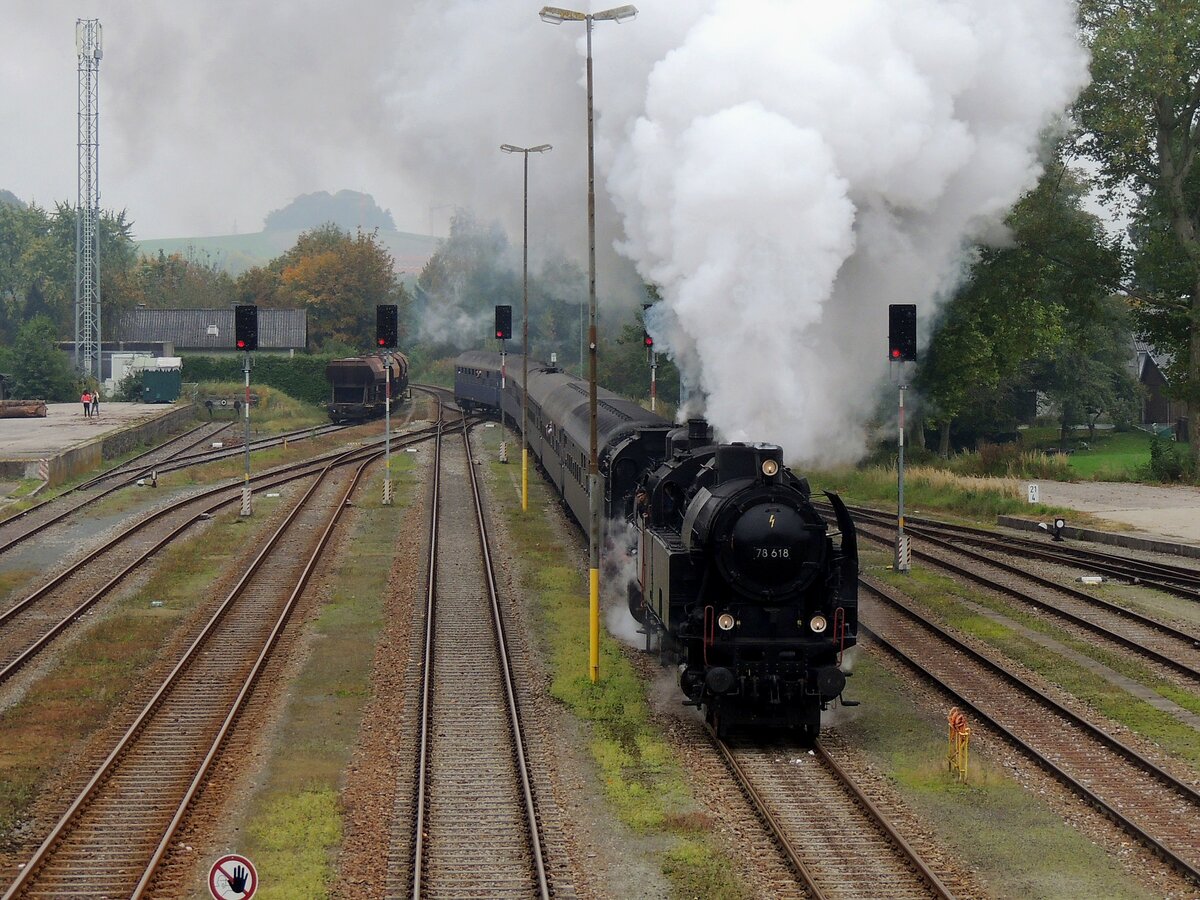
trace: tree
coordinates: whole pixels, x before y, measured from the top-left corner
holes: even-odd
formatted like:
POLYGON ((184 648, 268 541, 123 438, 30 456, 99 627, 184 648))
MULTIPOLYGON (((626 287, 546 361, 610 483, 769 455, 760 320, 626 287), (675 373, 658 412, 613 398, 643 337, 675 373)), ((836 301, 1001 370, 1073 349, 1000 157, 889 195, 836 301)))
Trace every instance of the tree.
POLYGON ((323 191, 298 196, 282 209, 270 212, 265 218, 264 231, 295 230, 315 228, 327 223, 349 230, 383 229, 395 231, 395 224, 390 211, 381 209, 371 195, 342 189, 333 195, 323 191))
POLYGON ((176 252, 169 255, 160 250, 155 257, 142 257, 130 270, 127 291, 138 302, 157 309, 174 308, 226 308, 237 301, 234 280, 214 260, 201 258, 190 248, 187 255, 176 252))
POLYGON ((1054 371, 1048 362, 1062 356, 1064 347, 1077 339, 1076 330, 1121 279, 1121 258, 1115 243, 1105 236, 1097 219, 1080 208, 1086 186, 1059 163, 1050 165, 1036 187, 1021 200, 1006 219, 1013 241, 1002 248, 981 248, 968 280, 944 309, 918 371, 916 385, 929 402, 940 429, 940 454, 949 455, 952 422, 962 418, 991 423, 992 430, 1007 430, 1017 422, 1016 408, 1022 396, 1047 386, 1037 381, 1054 371))
MULTIPOLYGON (((401 309, 401 322, 405 321, 410 298, 396 277, 390 252, 379 242, 375 233, 358 232, 354 238, 331 224, 301 234, 295 246, 264 269, 252 269, 239 279, 236 290, 239 299, 272 307, 302 307, 308 310, 308 332, 310 341, 317 348, 335 344, 363 348, 374 345, 375 307, 380 304, 397 304, 401 309)), ((402 328, 400 337, 403 342, 407 337, 402 328)))
POLYGON ((1051 357, 1040 364, 1034 380, 1056 408, 1060 426, 1060 440, 1065 448, 1071 427, 1085 422, 1089 427, 1089 439, 1094 439, 1096 421, 1103 414, 1116 423, 1128 422, 1136 416, 1140 388, 1129 366, 1132 338, 1128 322, 1129 311, 1123 296, 1111 295, 1092 303, 1078 306, 1070 311, 1064 338, 1051 357))
POLYGON ((1200 202, 1200 171, 1196 165, 1200 139, 1200 7, 1192 0, 1081 0, 1080 20, 1092 50, 1092 82, 1077 102, 1076 115, 1082 129, 1081 147, 1100 163, 1109 197, 1117 197, 1125 190, 1133 195, 1135 225, 1130 236, 1138 242, 1139 278, 1146 272, 1153 291, 1138 290, 1137 320, 1159 348, 1175 355, 1172 372, 1178 379, 1178 396, 1187 402, 1192 418, 1192 462, 1200 466, 1200 447, 1195 420, 1200 407, 1200 202))
POLYGON ((39 316, 22 325, 11 352, 11 363, 14 375, 13 396, 18 399, 44 399, 51 402, 65 402, 74 398, 76 379, 67 354, 57 348, 56 328, 48 318, 39 316))

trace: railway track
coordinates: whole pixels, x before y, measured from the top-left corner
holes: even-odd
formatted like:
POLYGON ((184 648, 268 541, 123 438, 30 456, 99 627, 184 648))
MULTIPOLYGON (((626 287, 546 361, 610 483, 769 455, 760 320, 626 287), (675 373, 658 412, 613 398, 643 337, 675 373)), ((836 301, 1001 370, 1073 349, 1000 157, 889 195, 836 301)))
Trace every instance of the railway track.
POLYGON ((479 898, 550 896, 535 799, 489 547, 482 506, 467 434, 462 428, 461 444, 439 440, 435 451, 420 695, 412 796, 397 819, 398 826, 388 878, 389 896, 479 898))
POLYGON ((375 453, 360 458, 351 466, 331 462, 313 477, 313 482, 122 737, 25 866, 3 897, 142 897, 153 889, 155 872, 230 731, 237 726, 239 713, 253 690, 365 467, 379 456, 375 453))
MULTIPOLYGON (((962 545, 936 538, 922 531, 912 534, 911 555, 964 580, 1004 594, 1033 609, 1050 614, 1075 630, 1104 640, 1119 650, 1133 653, 1186 680, 1192 688, 1200 688, 1200 635, 1106 600, 1098 595, 1080 590, 962 545), (1025 587, 1030 583, 1040 589, 1035 593, 1025 587)), ((894 545, 894 531, 859 522, 858 535, 883 545, 894 545)))
MULTIPOLYGON (((186 497, 137 521, 71 567, 0 612, 0 684, 7 682, 152 556, 197 523, 241 499, 241 482, 232 482, 186 497)), ((381 456, 381 449, 374 446, 333 453, 299 465, 289 465, 254 477, 251 482, 256 492, 315 476, 329 465, 342 466, 381 456)), ((427 439, 437 432, 435 427, 416 430, 393 441, 398 448, 427 439)))
MULTIPOLYGON (((905 516, 905 532, 911 537, 918 537, 938 545, 964 550, 969 545, 989 554, 1020 558, 1025 561, 1037 560, 1154 588, 1192 600, 1200 600, 1200 568, 1133 556, 1104 552, 1069 542, 1052 542, 1033 540, 968 526, 905 516)), ((855 521, 895 529, 895 515, 860 507, 851 507, 855 521)))
POLYGON ((902 900, 909 898, 949 898, 953 896, 920 855, 893 827, 845 770, 819 743, 812 750, 799 744, 778 743, 734 744, 720 739, 710 728, 709 734, 740 789, 773 836, 774 841, 812 898, 861 897, 866 884, 871 895, 902 900))
MULTIPOLYGON (((211 442, 212 437, 229 427, 228 423, 216 426, 209 423, 192 430, 109 471, 92 478, 57 496, 37 504, 0 522, 0 554, 66 519, 78 511, 155 472, 164 473, 210 462, 245 452, 243 447, 192 452, 197 445, 211 442)), ((321 426, 314 429, 302 429, 251 442, 251 451, 268 448, 339 430, 344 430, 345 426, 321 426)))
POLYGON ((1142 844, 1158 854, 1195 883, 1200 885, 1200 831, 1194 826, 1200 815, 1200 794, 1194 785, 1174 775, 1163 766, 1031 685, 999 663, 978 652, 911 606, 896 592, 863 577, 864 594, 860 598, 860 628, 873 643, 946 693, 952 702, 992 728, 1073 791, 1091 803, 1142 844))

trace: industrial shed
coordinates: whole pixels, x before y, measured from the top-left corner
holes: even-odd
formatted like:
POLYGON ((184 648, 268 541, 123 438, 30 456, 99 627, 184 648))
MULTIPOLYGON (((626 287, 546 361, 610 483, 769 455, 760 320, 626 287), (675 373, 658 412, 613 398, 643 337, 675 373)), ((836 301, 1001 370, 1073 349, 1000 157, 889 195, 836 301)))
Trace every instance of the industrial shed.
MULTIPOLYGON (((230 307, 222 309, 159 309, 139 308, 121 313, 107 338, 121 342, 159 341, 173 343, 174 353, 202 353, 209 354, 236 353, 234 346, 234 309, 230 307)), ((307 345, 307 321, 305 309, 279 309, 260 307, 258 313, 258 352, 279 353, 292 353, 305 350, 307 345)))

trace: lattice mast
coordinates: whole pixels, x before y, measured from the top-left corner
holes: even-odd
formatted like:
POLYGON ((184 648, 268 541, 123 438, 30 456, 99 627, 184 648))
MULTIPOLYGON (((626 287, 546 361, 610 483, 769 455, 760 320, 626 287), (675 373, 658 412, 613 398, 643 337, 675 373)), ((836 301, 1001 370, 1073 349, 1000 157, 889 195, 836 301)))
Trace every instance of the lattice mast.
POLYGON ((77 19, 76 36, 78 63, 78 163, 76 227, 75 344, 75 367, 84 374, 94 376, 98 383, 101 379, 101 315, 99 273, 99 93, 98 70, 102 54, 102 29, 98 19, 77 19))

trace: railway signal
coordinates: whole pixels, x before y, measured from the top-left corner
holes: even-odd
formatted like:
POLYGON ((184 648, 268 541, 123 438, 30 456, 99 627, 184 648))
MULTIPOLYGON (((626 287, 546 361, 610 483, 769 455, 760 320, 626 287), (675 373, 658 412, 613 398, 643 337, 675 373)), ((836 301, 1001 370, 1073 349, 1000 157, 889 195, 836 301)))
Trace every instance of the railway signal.
POLYGON ((904 464, 905 412, 904 397, 907 386, 905 367, 902 363, 915 361, 917 357, 916 322, 916 304, 890 304, 888 309, 889 315, 889 361, 900 363, 899 371, 900 375, 898 415, 898 490, 897 535, 894 571, 907 573, 911 567, 911 558, 908 537, 905 533, 904 480, 904 464))
POLYGON ((497 305, 495 308, 495 335, 497 339, 504 340, 512 339, 512 309, 511 305, 497 305))
POLYGON ((656 408, 656 380, 657 358, 654 348, 654 339, 645 328, 645 317, 646 313, 650 308, 652 304, 643 304, 643 342, 648 354, 651 372, 650 395, 651 409, 653 412, 656 408))
POLYGON ((258 349, 258 310, 256 305, 236 305, 235 310, 235 346, 238 351, 253 351, 258 349))
POLYGON ((398 306, 393 304, 382 304, 376 306, 376 346, 382 349, 395 349, 398 345, 398 306))
POLYGON ((900 362, 917 360, 916 320, 916 304, 890 304, 889 309, 889 359, 900 362))

